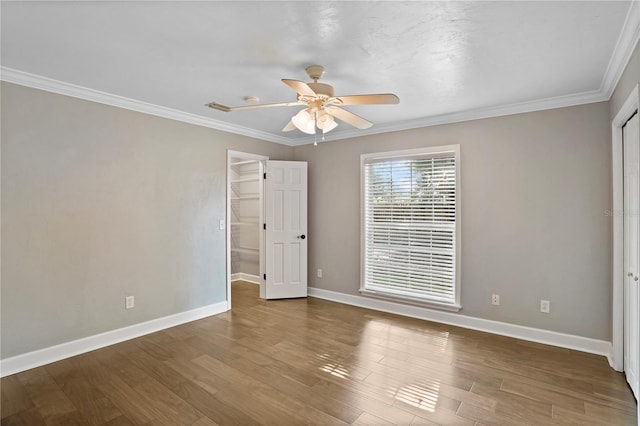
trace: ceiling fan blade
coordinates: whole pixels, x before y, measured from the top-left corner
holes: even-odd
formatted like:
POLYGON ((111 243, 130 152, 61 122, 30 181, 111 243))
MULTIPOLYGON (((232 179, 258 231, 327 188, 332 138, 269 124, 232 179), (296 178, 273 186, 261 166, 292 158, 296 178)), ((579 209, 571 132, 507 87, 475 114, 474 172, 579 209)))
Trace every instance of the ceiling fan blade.
POLYGON ((289 121, 287 125, 282 129, 283 132, 287 132, 295 130, 296 128, 292 121, 289 121))
POLYGON ((309 87, 307 83, 297 80, 286 79, 282 79, 282 82, 286 84, 300 95, 307 96, 315 97, 316 93, 309 87))
POLYGON ((399 104, 399 98, 394 94, 366 94, 364 95, 356 95, 340 96, 335 98, 339 101, 338 105, 358 105, 381 104, 399 104))
POLYGON ((306 105, 305 103, 297 101, 293 102, 276 103, 268 104, 263 104, 240 106, 232 107, 222 104, 216 102, 212 102, 205 105, 211 108, 225 112, 229 112, 238 110, 242 110, 273 107, 288 106, 306 105))
POLYGON ((367 120, 351 112, 334 106, 324 108, 326 112, 343 121, 354 126, 359 129, 365 129, 369 128, 374 124, 367 120))

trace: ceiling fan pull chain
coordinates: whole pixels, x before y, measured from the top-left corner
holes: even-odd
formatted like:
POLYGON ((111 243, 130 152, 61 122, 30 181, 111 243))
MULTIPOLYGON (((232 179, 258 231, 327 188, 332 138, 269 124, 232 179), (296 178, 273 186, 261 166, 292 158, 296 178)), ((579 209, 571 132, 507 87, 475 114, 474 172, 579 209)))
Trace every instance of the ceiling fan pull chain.
POLYGON ((317 139, 318 129, 315 123, 317 122, 314 119, 314 144, 312 145, 317 146, 318 144, 317 139))
POLYGON ((314 146, 317 146, 318 144, 317 140, 318 130, 318 125, 317 127, 318 121, 318 110, 316 109, 315 108, 313 112, 314 124, 314 146))

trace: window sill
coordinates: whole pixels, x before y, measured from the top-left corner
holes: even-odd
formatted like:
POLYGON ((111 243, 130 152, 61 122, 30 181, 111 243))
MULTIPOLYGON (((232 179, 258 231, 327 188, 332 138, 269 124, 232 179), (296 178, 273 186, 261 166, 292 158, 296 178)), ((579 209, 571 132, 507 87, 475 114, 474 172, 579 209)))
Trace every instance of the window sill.
POLYGON ((359 292, 364 296, 370 297, 383 300, 400 303, 429 308, 448 311, 457 312, 461 310, 462 306, 456 303, 452 303, 433 301, 429 301, 408 296, 404 296, 388 293, 364 289, 360 289, 359 292))

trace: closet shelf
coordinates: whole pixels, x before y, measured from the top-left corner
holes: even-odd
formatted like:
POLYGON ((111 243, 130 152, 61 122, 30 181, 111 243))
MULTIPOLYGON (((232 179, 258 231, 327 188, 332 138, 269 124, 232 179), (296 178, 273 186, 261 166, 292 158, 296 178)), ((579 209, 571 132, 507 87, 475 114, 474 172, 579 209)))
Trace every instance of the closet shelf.
POLYGON ((258 200, 259 198, 259 194, 247 194, 245 195, 234 197, 231 198, 232 201, 247 200, 258 200))
POLYGON ((247 160, 243 161, 235 162, 231 163, 231 166, 236 166, 248 164, 257 163, 261 160, 247 160))
POLYGON ((234 226, 257 226, 260 224, 257 222, 232 222, 231 225, 234 226))
POLYGON ((253 177, 249 178, 232 179, 231 182, 232 183, 238 183, 251 182, 255 182, 259 181, 259 177, 253 177))
POLYGON ((245 248, 232 248, 231 251, 236 253, 245 254, 258 255, 259 253, 259 249, 245 248))

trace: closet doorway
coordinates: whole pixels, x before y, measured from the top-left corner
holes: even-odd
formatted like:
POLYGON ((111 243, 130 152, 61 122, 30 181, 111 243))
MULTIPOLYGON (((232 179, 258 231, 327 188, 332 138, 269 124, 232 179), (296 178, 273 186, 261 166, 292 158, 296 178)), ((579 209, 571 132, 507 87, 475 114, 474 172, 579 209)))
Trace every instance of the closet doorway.
POLYGON ((227 157, 227 301, 231 308, 231 285, 233 281, 240 280, 260 285, 264 274, 264 234, 262 230, 264 219, 264 190, 263 177, 265 162, 269 157, 229 150, 227 157))

